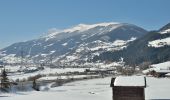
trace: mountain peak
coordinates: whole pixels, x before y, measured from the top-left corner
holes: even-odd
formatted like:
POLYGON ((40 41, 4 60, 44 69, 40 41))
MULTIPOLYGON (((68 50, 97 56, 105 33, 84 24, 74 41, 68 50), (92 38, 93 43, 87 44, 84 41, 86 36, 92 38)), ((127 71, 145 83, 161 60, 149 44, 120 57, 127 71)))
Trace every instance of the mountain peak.
POLYGON ((85 31, 89 29, 94 28, 98 26, 102 26, 106 27, 106 26, 119 24, 121 23, 111 22, 104 22, 104 23, 90 24, 79 24, 74 26, 70 28, 65 29, 61 32, 71 32, 69 33, 76 31, 82 31, 80 32, 85 31))
POLYGON ((170 23, 169 23, 164 26, 159 30, 161 34, 170 33, 170 23))
POLYGON ((168 28, 170 28, 170 23, 167 24, 160 29, 160 30, 164 30, 168 28))
POLYGON ((79 24, 75 26, 68 29, 65 29, 64 32, 68 32, 81 31, 81 32, 84 31, 88 30, 92 28, 94 28, 98 26, 102 26, 106 27, 106 26, 119 24, 121 23, 109 22, 103 22, 105 23, 91 24, 79 24))
POLYGON ((80 24, 73 26, 72 27, 61 30, 56 29, 52 29, 52 32, 51 30, 49 31, 47 36, 44 37, 47 38, 52 38, 59 34, 64 33, 68 33, 79 32, 83 32, 96 27, 106 27, 112 25, 114 28, 111 29, 113 29, 116 27, 118 27, 122 25, 121 23, 113 22, 102 22, 104 23, 90 24, 80 24))

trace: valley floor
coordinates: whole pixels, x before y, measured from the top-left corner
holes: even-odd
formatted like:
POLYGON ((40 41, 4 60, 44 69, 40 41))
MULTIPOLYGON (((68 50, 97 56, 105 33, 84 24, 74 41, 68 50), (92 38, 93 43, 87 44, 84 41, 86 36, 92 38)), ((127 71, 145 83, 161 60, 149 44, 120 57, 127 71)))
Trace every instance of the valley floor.
MULTIPOLYGON (((112 100, 112 90, 110 86, 110 83, 111 77, 107 77, 109 78, 104 78, 88 80, 79 81, 66 84, 60 87, 52 88, 48 91, 44 91, 36 92, 38 91, 26 92, 19 93, 5 94, 0 93, 0 100, 112 100)), ((147 100, 154 99, 170 99, 170 94, 169 96, 170 91, 170 87, 169 82, 170 84, 170 78, 159 78, 161 79, 151 77, 147 77, 147 86, 145 90, 145 95, 147 100)))

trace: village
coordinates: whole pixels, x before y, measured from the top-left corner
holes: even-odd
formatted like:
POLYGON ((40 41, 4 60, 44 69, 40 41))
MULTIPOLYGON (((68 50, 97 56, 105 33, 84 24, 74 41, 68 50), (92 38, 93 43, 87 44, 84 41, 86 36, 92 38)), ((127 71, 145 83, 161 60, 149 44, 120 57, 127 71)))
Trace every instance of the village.
POLYGON ((104 78, 111 77, 110 80, 110 90, 112 87, 112 93, 113 100, 145 100, 146 96, 145 90, 148 86, 148 78, 163 79, 167 78, 168 80, 170 72, 170 65, 169 67, 170 62, 167 62, 163 63, 150 65, 144 70, 140 70, 137 66, 135 69, 131 67, 115 66, 114 66, 110 68, 104 68, 84 67, 80 68, 78 67, 74 67, 72 68, 68 67, 54 68, 50 69, 45 67, 41 68, 39 68, 40 70, 35 71, 34 68, 30 68, 29 72, 27 67, 27 70, 22 71, 15 68, 13 69, 8 69, 12 67, 10 67, 1 65, 1 92, 10 93, 16 91, 14 92, 39 91, 48 91, 53 88, 60 87, 66 84, 84 80, 89 80, 100 79, 104 78))

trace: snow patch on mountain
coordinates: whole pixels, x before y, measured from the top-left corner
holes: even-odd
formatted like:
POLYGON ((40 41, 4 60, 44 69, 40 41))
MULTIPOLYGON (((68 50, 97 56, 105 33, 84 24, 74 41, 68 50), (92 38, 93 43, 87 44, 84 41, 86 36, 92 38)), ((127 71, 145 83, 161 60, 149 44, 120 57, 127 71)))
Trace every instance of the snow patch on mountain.
POLYGON ((165 34, 170 33, 170 29, 168 29, 158 32, 161 34, 165 34))
MULTIPOLYGON (((134 37, 130 38, 131 39, 124 41, 126 40, 120 40, 118 39, 112 42, 105 42, 100 40, 92 41, 94 42, 80 44, 75 50, 70 53, 66 54, 61 57, 61 56, 54 61, 62 63, 74 64, 73 63, 77 65, 79 65, 79 63, 83 63, 83 62, 85 63, 89 61, 91 59, 93 59, 93 57, 98 56, 103 52, 107 51, 111 51, 114 52, 112 51, 122 50, 122 49, 127 47, 128 43, 135 40, 137 38, 134 37)), ((95 66, 94 62, 92 65, 94 65, 95 66)), ((105 65, 100 65, 103 66, 107 66, 105 65)), ((104 62, 99 62, 102 63, 104 62)), ((100 63, 96 63, 98 64, 100 63)), ((95 65, 97 66, 99 65, 95 65)))
POLYGON ((15 54, 12 54, 8 55, 2 58, 1 60, 3 61, 7 61, 8 63, 15 62, 19 60, 16 56, 15 58, 15 54))
POLYGON ((43 47, 45 48, 45 49, 55 44, 53 43, 50 44, 43 47))
POLYGON ((68 45, 68 43, 64 43, 61 45, 66 46, 68 45))
POLYGON ((88 30, 92 28, 94 28, 98 26, 104 26, 104 27, 115 24, 119 24, 120 23, 115 23, 111 22, 109 23, 105 23, 93 24, 89 25, 85 24, 80 24, 74 27, 67 29, 63 30, 63 32, 69 32, 69 33, 77 31, 82 32, 88 30))
POLYGON ((56 52, 55 50, 51 51, 50 50, 50 54, 52 54, 56 52))
POLYGON ((167 37, 167 38, 155 40, 154 41, 150 41, 148 44, 149 47, 153 47, 157 48, 161 47, 168 46, 170 45, 170 37, 167 37))
MULTIPOLYGON (((122 24, 114 22, 107 22, 109 23, 104 22, 106 23, 91 24, 80 24, 76 26, 66 29, 62 30, 58 31, 60 30, 55 30, 57 31, 54 30, 50 32, 49 33, 48 35, 44 37, 47 42, 48 40, 53 38, 60 35, 61 36, 60 34, 66 34, 75 33, 71 35, 73 35, 77 33, 83 33, 83 32, 91 29, 97 27, 106 27, 112 25, 111 29, 110 27, 108 31, 108 32, 113 30, 117 28, 118 27, 122 26, 122 24)), ((100 28, 101 33, 100 34, 104 32, 105 31, 107 30, 103 28, 100 28)))

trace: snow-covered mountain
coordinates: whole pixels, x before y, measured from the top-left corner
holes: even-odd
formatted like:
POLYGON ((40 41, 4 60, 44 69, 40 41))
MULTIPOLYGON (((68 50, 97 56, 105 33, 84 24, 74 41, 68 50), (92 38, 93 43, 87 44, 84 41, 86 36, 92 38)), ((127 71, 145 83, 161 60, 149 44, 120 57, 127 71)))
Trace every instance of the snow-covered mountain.
POLYGON ((148 46, 151 47, 160 48, 158 47, 170 46, 170 23, 166 25, 159 30, 158 33, 160 33, 161 37, 155 40, 151 41, 149 41, 148 46))
POLYGON ((138 64, 149 63, 153 64, 160 63, 167 61, 170 61, 170 52, 169 54, 170 48, 170 24, 168 24, 166 25, 160 29, 156 31, 152 31, 130 43, 126 49, 120 51, 112 52, 108 51, 103 53, 99 56, 93 57, 95 58, 94 61, 102 59, 103 60, 108 60, 108 59, 112 61, 117 61, 121 58, 119 57, 123 57, 125 62, 128 64, 134 64, 132 65, 138 64))
POLYGON ((80 63, 91 62, 91 60, 95 55, 99 55, 101 53, 105 51, 114 51, 122 49, 126 47, 129 42, 134 40, 139 37, 143 36, 147 31, 137 26, 131 24, 123 23, 115 23, 111 22, 109 23, 102 23, 89 25, 85 24, 80 24, 70 28, 62 30, 53 30, 49 32, 48 33, 48 34, 40 38, 24 42, 15 43, 10 46, 0 50, 0 54, 1 60, 3 60, 9 62, 20 62, 21 55, 22 56, 28 60, 26 61, 32 61, 37 62, 41 61, 43 62, 47 62, 52 60, 52 62, 64 63, 68 62, 68 63, 72 62, 73 63, 80 63))

